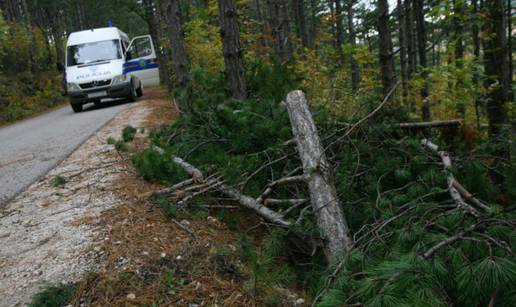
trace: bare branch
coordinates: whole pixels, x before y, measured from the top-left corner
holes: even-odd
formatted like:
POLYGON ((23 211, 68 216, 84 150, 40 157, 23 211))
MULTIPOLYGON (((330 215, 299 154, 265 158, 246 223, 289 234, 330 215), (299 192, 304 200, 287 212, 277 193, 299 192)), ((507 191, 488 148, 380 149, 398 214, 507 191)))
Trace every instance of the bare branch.
POLYGON ((478 218, 480 215, 477 210, 468 204, 463 200, 461 195, 453 183, 456 181, 453 175, 449 170, 452 165, 451 159, 447 152, 443 151, 439 151, 439 146, 424 138, 421 142, 423 146, 428 148, 435 152, 440 156, 443 163, 445 171, 447 171, 447 176, 448 192, 459 208, 468 213, 478 218))
POLYGON ((439 120, 428 122, 423 122, 405 123, 401 123, 397 124, 398 127, 404 129, 410 129, 431 128, 452 127, 457 127, 461 125, 463 121, 459 120, 455 119, 456 120, 439 120))
POLYGON ((453 243, 460 239, 467 233, 471 231, 472 231, 479 226, 479 223, 476 223, 465 229, 461 231, 455 235, 441 241, 429 249, 423 254, 423 258, 427 259, 431 257, 436 251, 443 247, 453 243))

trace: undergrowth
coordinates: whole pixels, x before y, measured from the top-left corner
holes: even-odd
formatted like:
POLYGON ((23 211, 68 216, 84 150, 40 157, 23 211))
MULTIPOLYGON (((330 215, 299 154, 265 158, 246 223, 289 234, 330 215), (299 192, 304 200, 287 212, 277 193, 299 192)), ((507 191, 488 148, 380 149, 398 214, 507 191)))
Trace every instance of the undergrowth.
MULTIPOLYGON (((514 159, 502 161, 497 168, 504 180, 502 184, 493 184, 490 165, 497 148, 481 138, 466 141, 464 130, 409 134, 392 127, 401 117, 390 110, 363 124, 344 140, 341 136, 349 129, 344 123, 356 122, 379 104, 377 100, 366 101, 365 110, 348 117, 330 117, 327 108, 313 110, 328 157, 332 165, 331 171, 342 207, 355 241, 354 251, 335 264, 326 264, 315 217, 311 210, 305 210, 303 222, 289 230, 273 228, 252 232, 258 227, 242 224, 236 228, 246 232, 240 241, 241 257, 251 276, 247 282, 249 291, 274 301, 274 294, 267 294, 268 289, 296 283, 304 287, 310 296, 322 306, 362 304, 368 306, 486 306, 493 300, 502 305, 515 305, 516 293, 511 287, 516 281, 516 264, 513 253, 516 240, 514 205, 514 159), (464 213, 451 199, 447 189, 447 174, 435 153, 421 148, 421 138, 429 137, 452 155, 453 161, 452 173, 466 188, 490 208, 477 218, 464 213), (428 254, 431 248, 462 231, 463 235, 428 254)), ((255 64, 249 72, 250 98, 244 101, 229 100, 219 85, 221 80, 195 71, 188 89, 176 95, 190 110, 177 121, 151 134, 153 143, 166 150, 163 156, 148 148, 132 157, 138 171, 145 179, 170 184, 184 180, 189 177, 170 160, 172 155, 179 156, 208 174, 220 175, 228 184, 236 185, 247 195, 257 197, 269 182, 289 174, 298 174, 300 165, 294 145, 286 145, 292 137, 288 115, 280 101, 298 84, 289 69, 275 65, 255 64)), ((299 185, 275 191, 274 198, 308 198, 305 186, 299 185)), ((160 203, 173 216, 189 210, 163 198, 160 203)), ((287 217, 294 221, 300 213, 301 207, 287 217)), ((205 196, 199 202, 208 204, 211 200, 205 196)), ((280 211, 288 208, 278 205, 274 209, 280 211)), ((224 219, 235 222, 225 214, 224 219)))
POLYGON ((73 297, 74 293, 76 289, 76 285, 72 284, 60 284, 49 286, 33 296, 29 305, 31 307, 60 307, 68 305, 71 301, 73 297))

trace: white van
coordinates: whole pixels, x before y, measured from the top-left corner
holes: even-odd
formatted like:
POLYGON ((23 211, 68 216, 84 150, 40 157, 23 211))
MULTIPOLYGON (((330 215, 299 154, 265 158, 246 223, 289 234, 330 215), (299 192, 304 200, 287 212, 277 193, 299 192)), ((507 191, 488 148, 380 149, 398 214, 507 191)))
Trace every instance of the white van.
POLYGON ((153 43, 150 35, 139 36, 134 38, 130 41, 127 35, 115 27, 108 27, 75 32, 70 34, 67 41, 65 78, 67 86, 67 91, 72 109, 76 112, 82 111, 84 104, 91 102, 98 104, 105 98, 115 98, 126 97, 130 102, 143 95, 143 86, 159 85, 159 68, 153 43))

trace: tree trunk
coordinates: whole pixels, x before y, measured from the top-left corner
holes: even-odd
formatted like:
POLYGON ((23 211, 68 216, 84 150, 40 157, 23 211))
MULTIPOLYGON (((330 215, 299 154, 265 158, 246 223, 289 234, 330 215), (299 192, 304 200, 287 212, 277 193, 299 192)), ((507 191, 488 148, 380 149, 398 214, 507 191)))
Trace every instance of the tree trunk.
POLYGON ((188 69, 188 61, 184 37, 181 12, 179 4, 179 0, 162 0, 161 3, 163 13, 167 21, 168 26, 169 38, 171 46, 171 57, 174 74, 174 85, 180 88, 184 88, 188 84, 190 77, 188 69))
POLYGON ((85 25, 84 24, 84 20, 83 11, 81 7, 81 0, 76 0, 75 2, 78 25, 79 25, 79 30, 83 30, 85 25))
POLYGON ((293 56, 293 46, 290 35, 291 35, 291 29, 288 11, 288 6, 286 0, 267 0, 269 11, 269 17, 268 22, 272 33, 274 50, 276 54, 281 61, 291 61, 293 56))
MULTIPOLYGON (((471 28, 472 30, 473 52, 474 58, 475 63, 480 63, 480 42, 478 22, 479 17, 478 16, 478 0, 472 0, 472 24, 471 28)), ((477 89, 479 82, 480 78, 480 74, 479 69, 475 66, 472 79, 473 85, 474 97, 474 101, 476 120, 477 129, 480 130, 480 108, 481 102, 479 92, 477 89)))
POLYGON ((407 50, 406 29, 406 25, 405 10, 402 3, 402 0, 397 0, 398 12, 399 37, 400 53, 400 61, 402 84, 402 99, 404 106, 407 102, 408 92, 408 83, 407 60, 407 50))
POLYGON ((310 0, 310 15, 311 19, 310 26, 311 24, 310 31, 310 36, 309 43, 311 48, 315 48, 316 44, 317 30, 317 4, 315 0, 310 0))
MULTIPOLYGON (((457 75, 456 90, 464 90, 464 86, 465 80, 463 80, 462 74, 460 71, 463 67, 464 48, 462 39, 463 31, 462 20, 464 16, 464 5, 463 0, 453 0, 453 8, 454 12, 453 17, 453 28, 455 48, 454 47, 455 62, 455 66, 459 71, 457 75)), ((461 118, 465 118, 466 114, 466 109, 464 103, 459 101, 456 107, 457 115, 461 117, 461 118)))
POLYGON ((408 75, 409 80, 415 71, 416 72, 417 61, 416 58, 416 50, 414 24, 414 19, 413 4, 411 0, 404 0, 405 18, 405 23, 407 41, 407 45, 408 69, 407 71, 408 75))
POLYGON ((514 95, 512 91, 513 70, 512 47, 512 2, 511 0, 507 0, 507 34, 508 32, 507 41, 508 65, 508 69, 507 82, 509 89, 509 101, 513 101, 514 95))
POLYGON ((378 21, 379 43, 379 57, 380 61, 383 91, 384 96, 386 96, 394 85, 394 63, 392 47, 392 41, 390 29, 389 24, 389 13, 388 0, 378 0, 378 14, 379 18, 378 21))
POLYGON ((431 117, 430 112, 430 105, 428 97, 428 85, 427 80, 428 74, 427 70, 426 49, 426 41, 425 22, 424 17, 423 4, 424 0, 414 0, 414 9, 416 18, 417 34, 417 43, 419 58, 419 63, 422 69, 421 74, 424 81, 421 91, 421 97, 423 105, 422 108, 422 119, 425 121, 430 121, 431 117))
POLYGON ((356 41, 354 25, 353 18, 354 14, 353 13, 353 7, 354 1, 350 0, 347 7, 348 30, 349 34, 348 36, 349 42, 351 48, 350 57, 350 65, 352 76, 351 74, 352 88, 353 92, 359 91, 360 83, 360 72, 359 63, 356 61, 355 56, 356 41))
POLYGON ((505 108, 505 104, 509 97, 509 84, 507 84, 507 73, 508 65, 506 53, 506 40, 504 22, 505 16, 503 8, 503 0, 485 0, 485 11, 483 15, 484 21, 484 27, 483 31, 487 34, 483 36, 484 58, 484 67, 486 76, 487 76, 485 85, 487 92, 487 112, 489 123, 489 134, 492 140, 497 140, 502 134, 502 128, 507 122, 507 116, 505 108))
POLYGON ((335 6, 335 30, 336 30, 335 34, 336 34, 335 38, 337 49, 339 53, 339 57, 341 62, 343 59, 343 46, 344 42, 343 23, 343 14, 342 9, 341 0, 334 0, 335 6))
POLYGON ((168 63, 166 55, 163 51, 162 41, 160 36, 159 25, 158 12, 155 12, 155 4, 153 0, 143 0, 143 4, 145 12, 144 14, 146 22, 148 26, 149 32, 156 50, 156 54, 158 59, 159 67, 160 81, 162 85, 165 85, 171 88, 171 82, 168 73, 168 63))
POLYGON ((244 99, 247 97, 245 77, 245 70, 241 46, 240 43, 240 37, 237 13, 234 0, 218 0, 220 31, 223 44, 225 69, 225 73, 227 85, 231 92, 233 98, 240 99, 244 99))
MULTIPOLYGON (((260 42, 261 46, 265 47, 269 47, 268 40, 264 38, 267 33, 267 29, 265 20, 264 15, 261 4, 260 5, 261 0, 255 0, 255 6, 257 14, 257 18, 259 22, 260 26, 259 27, 261 32, 260 37, 260 42)), ((260 56, 263 55, 263 51, 259 50, 257 52, 260 56)))
POLYGON ((306 16, 305 11, 304 0, 293 0, 293 7, 296 19, 297 33, 300 40, 301 40, 302 46, 304 48, 308 47, 308 33, 306 23, 306 16))
POLYGON ((36 38, 35 38, 32 26, 32 20, 31 13, 26 0, 22 0, 22 6, 24 13, 25 20, 30 37, 31 40, 29 50, 30 62, 30 69, 32 73, 36 73, 40 70, 39 69, 37 61, 37 51, 36 38))
POLYGON ((326 244, 326 254, 329 262, 336 260, 339 256, 347 254, 352 249, 352 241, 347 223, 343 215, 339 201, 337 197, 336 190, 329 175, 329 171, 330 167, 328 163, 318 135, 316 127, 311 114, 309 110, 307 101, 303 92, 299 91, 295 91, 288 94, 286 101, 293 133, 296 140, 298 152, 300 156, 305 174, 309 176, 308 183, 312 208, 317 219, 317 223, 326 244))

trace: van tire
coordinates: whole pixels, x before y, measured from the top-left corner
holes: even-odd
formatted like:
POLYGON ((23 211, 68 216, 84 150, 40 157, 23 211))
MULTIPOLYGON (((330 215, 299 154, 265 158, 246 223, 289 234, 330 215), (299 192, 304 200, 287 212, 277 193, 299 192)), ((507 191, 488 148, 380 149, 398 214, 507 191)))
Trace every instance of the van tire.
POLYGON ((83 108, 83 105, 81 104, 71 104, 71 106, 74 112, 77 113, 82 112, 83 108))
POLYGON ((135 102, 137 97, 137 91, 134 87, 134 86, 131 85, 131 87, 130 94, 127 96, 127 100, 130 102, 135 102))
POLYGON ((142 97, 143 95, 143 86, 140 84, 139 88, 136 90, 137 97, 142 97))

